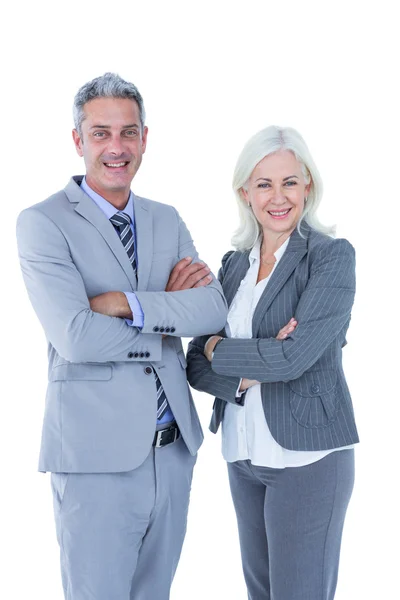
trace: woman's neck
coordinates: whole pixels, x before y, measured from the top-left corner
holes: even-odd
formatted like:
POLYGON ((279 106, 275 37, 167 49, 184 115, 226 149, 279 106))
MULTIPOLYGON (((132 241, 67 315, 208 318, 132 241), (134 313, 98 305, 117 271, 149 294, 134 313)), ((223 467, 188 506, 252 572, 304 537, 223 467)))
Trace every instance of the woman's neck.
POLYGON ((276 251, 280 248, 291 235, 292 231, 281 233, 274 234, 269 231, 267 232, 269 233, 263 232, 261 247, 261 255, 264 257, 270 257, 274 255, 276 251))

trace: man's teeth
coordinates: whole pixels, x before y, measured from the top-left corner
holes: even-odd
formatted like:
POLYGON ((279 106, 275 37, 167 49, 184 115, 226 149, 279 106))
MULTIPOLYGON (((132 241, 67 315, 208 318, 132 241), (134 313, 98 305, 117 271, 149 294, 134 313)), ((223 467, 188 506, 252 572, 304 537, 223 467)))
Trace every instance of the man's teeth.
POLYGON ((290 209, 286 209, 288 210, 280 211, 268 211, 271 215, 276 216, 282 216, 288 213, 290 209))
POLYGON ((105 163, 107 167, 109 167, 116 168, 125 166, 128 163, 126 162, 123 162, 119 163, 105 163))

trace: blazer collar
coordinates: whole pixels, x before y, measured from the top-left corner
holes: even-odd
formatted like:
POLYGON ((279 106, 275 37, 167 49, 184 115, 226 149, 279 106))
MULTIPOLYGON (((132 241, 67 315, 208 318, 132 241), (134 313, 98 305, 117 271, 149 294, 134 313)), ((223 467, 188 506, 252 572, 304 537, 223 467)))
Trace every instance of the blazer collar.
MULTIPOLYGON (((125 250, 115 231, 114 227, 94 201, 80 188, 80 184, 83 178, 82 176, 78 176, 72 178, 64 190, 68 199, 74 206, 75 211, 92 224, 102 236, 119 262, 122 268, 127 276, 133 290, 137 289, 138 286, 132 266, 125 250)), ((140 273, 140 259, 139 265, 138 278, 140 273)))
POLYGON ((308 248, 308 239, 310 231, 310 226, 304 223, 301 226, 302 237, 296 228, 291 235, 288 246, 271 277, 258 303, 253 316, 252 327, 253 337, 257 337, 261 323, 266 312, 274 299, 307 252, 308 248))

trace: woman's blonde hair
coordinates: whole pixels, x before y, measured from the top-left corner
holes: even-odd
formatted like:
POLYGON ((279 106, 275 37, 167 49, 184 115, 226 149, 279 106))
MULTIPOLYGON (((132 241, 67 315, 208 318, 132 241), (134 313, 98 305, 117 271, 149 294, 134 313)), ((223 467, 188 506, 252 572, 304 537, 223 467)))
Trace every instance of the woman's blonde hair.
POLYGON ((233 182, 233 188, 239 209, 240 224, 232 239, 232 245, 238 250, 244 251, 253 247, 261 232, 261 227, 242 194, 242 188, 246 189, 247 183, 256 165, 265 157, 280 150, 288 150, 292 152, 301 165, 306 184, 311 184, 307 200, 302 214, 297 226, 300 234, 300 225, 303 220, 311 227, 320 232, 330 235, 334 235, 335 227, 327 227, 320 223, 316 213, 322 197, 323 189, 322 180, 305 142, 302 137, 295 129, 288 127, 269 126, 256 134, 245 145, 239 157, 234 171, 233 182))

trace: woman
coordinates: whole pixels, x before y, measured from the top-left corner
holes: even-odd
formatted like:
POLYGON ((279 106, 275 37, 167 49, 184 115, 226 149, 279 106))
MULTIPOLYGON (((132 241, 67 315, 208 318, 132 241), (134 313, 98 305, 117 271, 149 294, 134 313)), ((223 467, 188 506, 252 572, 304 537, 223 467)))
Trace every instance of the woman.
POLYGON ((210 428, 215 434, 222 421, 222 453, 227 462, 232 496, 237 517, 244 574, 250 600, 332 600, 335 593, 343 524, 354 481, 354 445, 358 440, 351 401, 342 367, 342 353, 355 291, 355 257, 353 247, 345 239, 334 239, 317 219, 316 212, 323 191, 319 174, 302 137, 292 128, 268 127, 253 137, 245 146, 236 165, 233 185, 240 211, 240 226, 233 239, 235 250, 224 255, 219 275, 229 307, 228 321, 225 330, 217 335, 198 337, 190 343, 188 355, 188 380, 194 388, 216 396, 210 428))

